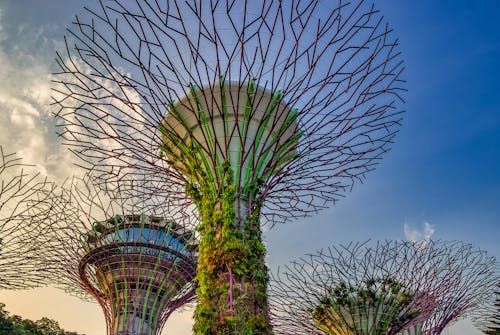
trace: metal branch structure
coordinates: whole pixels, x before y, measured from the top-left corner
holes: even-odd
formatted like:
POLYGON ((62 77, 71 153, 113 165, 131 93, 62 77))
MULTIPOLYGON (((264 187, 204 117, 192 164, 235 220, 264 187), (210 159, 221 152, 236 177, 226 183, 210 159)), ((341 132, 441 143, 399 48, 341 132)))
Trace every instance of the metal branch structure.
POLYGON ((72 293, 86 299, 93 298, 101 305, 106 319, 108 335, 155 335, 160 333, 167 319, 174 310, 194 300, 195 296, 194 280, 196 267, 197 239, 187 217, 168 204, 164 204, 155 210, 151 203, 146 204, 137 197, 136 203, 120 198, 118 189, 103 191, 92 182, 92 178, 87 175, 82 179, 74 178, 70 183, 52 191, 32 208, 28 223, 39 229, 32 229, 37 235, 32 237, 40 245, 48 264, 57 276, 59 286, 72 293))
POLYGON ((392 142, 401 120, 404 85, 402 78, 404 68, 397 40, 385 19, 369 1, 314 0, 310 1, 230 0, 214 1, 146 0, 142 1, 104 1, 76 19, 67 36, 66 50, 58 55, 59 70, 54 79, 54 102, 65 142, 82 159, 81 165, 94 171, 103 181, 145 179, 159 186, 145 191, 177 200, 187 206, 195 204, 199 213, 201 241, 197 279, 200 303, 196 311, 194 331, 198 334, 233 333, 270 334, 266 290, 267 276, 260 226, 266 222, 273 224, 312 214, 338 200, 376 166, 392 142))
POLYGON ((30 166, 23 163, 15 154, 5 152, 0 145, 0 289, 23 289, 42 285, 47 283, 50 279, 50 274, 46 272, 47 268, 43 258, 39 256, 38 246, 28 239, 26 227, 21 224, 21 219, 30 210, 30 206, 25 206, 26 201, 35 199, 38 191, 49 189, 51 184, 30 166))
POLYGON ((485 333, 489 335, 500 335, 500 282, 497 283, 497 288, 495 292, 496 298, 496 304, 495 302, 496 310, 496 314, 495 312, 490 322, 490 326, 489 324, 488 329, 485 333))
POLYGON ((422 244, 411 242, 386 241, 373 244, 368 242, 334 246, 306 256, 281 269, 271 281, 269 294, 271 302, 273 327, 276 335, 298 335, 302 334, 333 335, 440 335, 445 327, 462 318, 471 318, 481 330, 486 329, 495 311, 495 284, 499 278, 494 257, 490 257, 484 252, 470 245, 459 242, 432 241, 422 244))

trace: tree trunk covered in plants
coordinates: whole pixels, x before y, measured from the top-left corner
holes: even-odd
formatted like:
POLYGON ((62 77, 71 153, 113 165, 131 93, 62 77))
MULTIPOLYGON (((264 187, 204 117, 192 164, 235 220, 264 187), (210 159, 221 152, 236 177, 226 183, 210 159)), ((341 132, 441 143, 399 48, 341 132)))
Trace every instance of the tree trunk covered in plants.
POLYGON ((199 226, 200 238, 197 276, 199 305, 196 309, 194 331, 200 335, 228 334, 261 335, 271 334, 266 291, 268 275, 264 260, 265 250, 261 237, 260 222, 260 211, 264 198, 261 193, 267 181, 297 156, 297 144, 301 134, 296 123, 297 110, 288 108, 281 101, 282 95, 279 90, 272 93, 259 89, 252 80, 242 87, 222 81, 215 92, 212 87, 201 87, 191 86, 189 94, 178 102, 172 102, 164 122, 159 127, 164 139, 160 149, 168 164, 186 177, 186 192, 197 207, 201 222, 199 226))
POLYGON ((190 184, 188 191, 198 208, 201 217, 199 255, 197 274, 198 287, 197 292, 199 300, 195 313, 194 333, 200 335, 230 334, 261 335, 272 334, 269 320, 266 290, 268 279, 267 268, 264 261, 266 251, 262 241, 259 223, 260 205, 247 201, 248 209, 242 209, 250 214, 239 218, 235 207, 236 193, 231 170, 228 164, 224 164, 225 179, 217 193, 209 184, 190 184))
POLYGON ((243 86, 227 83, 222 79, 216 90, 210 86, 199 88, 192 84, 188 96, 170 104, 168 116, 159 128, 163 136, 163 142, 160 149, 166 161, 186 178, 186 192, 196 205, 200 216, 200 238, 197 277, 199 303, 195 313, 194 334, 203 335, 227 334, 262 335, 271 334, 266 291, 268 275, 264 260, 265 250, 261 237, 260 214, 264 198, 263 193, 267 182, 297 156, 298 142, 302 134, 296 122, 297 110, 288 108, 282 101, 282 93, 278 90, 272 93, 257 87, 252 79, 243 86))

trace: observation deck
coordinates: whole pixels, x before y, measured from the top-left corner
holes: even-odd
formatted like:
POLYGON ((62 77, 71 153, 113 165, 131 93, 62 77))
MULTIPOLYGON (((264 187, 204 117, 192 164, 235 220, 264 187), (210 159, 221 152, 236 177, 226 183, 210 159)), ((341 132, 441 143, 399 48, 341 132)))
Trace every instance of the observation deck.
POLYGON ((196 245, 193 231, 179 227, 173 222, 167 222, 159 217, 140 215, 117 216, 102 222, 95 222, 91 231, 82 236, 81 242, 87 253, 81 261, 79 268, 80 277, 90 293, 94 295, 105 310, 112 326, 109 333, 115 335, 150 335, 159 334, 166 319, 174 309, 194 298, 194 286, 192 282, 196 273, 196 245))

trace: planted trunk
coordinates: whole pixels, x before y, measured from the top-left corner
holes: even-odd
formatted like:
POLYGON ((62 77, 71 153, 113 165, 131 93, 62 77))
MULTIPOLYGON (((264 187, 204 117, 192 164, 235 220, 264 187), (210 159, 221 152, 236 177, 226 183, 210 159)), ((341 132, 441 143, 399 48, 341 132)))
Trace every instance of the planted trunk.
POLYGON ((265 248, 262 242, 259 216, 268 181, 287 164, 297 156, 297 145, 300 134, 296 122, 297 112, 286 107, 279 91, 272 93, 256 88, 252 79, 248 84, 226 83, 222 81, 215 87, 196 88, 191 86, 190 96, 171 104, 169 113, 160 127, 163 134, 162 153, 171 166, 183 174, 188 181, 186 191, 196 205, 201 217, 198 271, 197 275, 199 304, 196 311, 194 329, 196 334, 271 334, 266 293, 268 277, 265 261, 265 248))

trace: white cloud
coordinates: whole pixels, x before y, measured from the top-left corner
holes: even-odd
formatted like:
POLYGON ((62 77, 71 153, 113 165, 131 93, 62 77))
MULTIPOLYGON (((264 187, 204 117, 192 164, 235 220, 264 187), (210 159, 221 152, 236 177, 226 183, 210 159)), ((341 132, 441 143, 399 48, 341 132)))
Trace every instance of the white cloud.
POLYGON ((409 224, 405 223, 404 226, 404 231, 405 239, 413 242, 420 243, 424 246, 430 241, 435 232, 435 225, 433 225, 428 222, 424 222, 421 230, 418 229, 409 224))
POLYGON ((16 152, 18 157, 22 158, 24 163, 39 165, 39 170, 54 180, 60 181, 71 175, 73 168, 71 155, 66 148, 61 146, 55 133, 54 122, 50 105, 51 99, 50 79, 51 73, 50 66, 52 59, 44 58, 41 54, 48 54, 48 50, 40 50, 40 46, 48 47, 50 43, 41 43, 35 47, 31 45, 33 37, 40 33, 38 28, 32 32, 23 31, 23 35, 19 35, 15 32, 6 32, 2 24, 1 18, 2 12, 0 8, 0 143, 6 152, 16 152), (25 35, 28 40, 23 39, 25 35))

